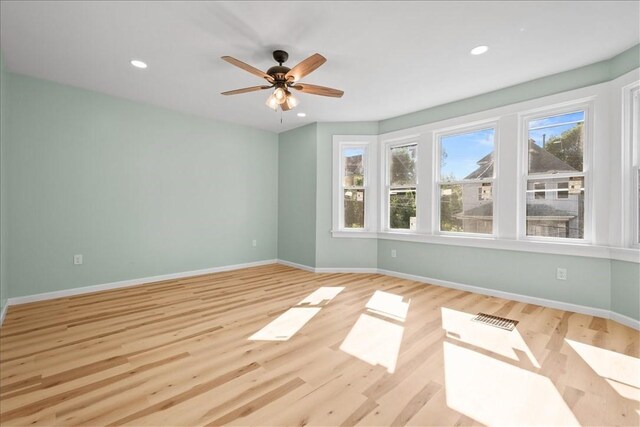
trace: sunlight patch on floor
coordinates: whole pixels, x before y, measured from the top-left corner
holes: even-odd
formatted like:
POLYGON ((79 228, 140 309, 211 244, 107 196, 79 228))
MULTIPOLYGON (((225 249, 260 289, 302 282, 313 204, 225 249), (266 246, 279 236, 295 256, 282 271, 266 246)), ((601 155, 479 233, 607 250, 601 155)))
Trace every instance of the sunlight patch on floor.
POLYGON ((403 326, 374 317, 367 314, 361 314, 359 318, 341 345, 340 350, 372 365, 380 365, 386 368, 389 373, 393 373, 396 367, 398 355, 404 330, 403 326))
POLYGON ((294 335, 322 309, 318 307, 295 307, 288 310, 249 338, 249 340, 264 341, 286 341, 294 335))
POLYGON ((337 296, 340 292, 344 290, 344 287, 320 287, 315 291, 300 302, 298 305, 308 305, 315 306, 320 304, 324 301, 327 301, 327 303, 337 296))
POLYGON ((320 287, 305 298, 297 306, 292 308, 282 314, 277 318, 247 339, 257 341, 287 341, 294 335, 321 310, 323 306, 327 304, 336 297, 345 287, 320 287))
POLYGON ((375 291, 374 295, 370 298, 365 307, 372 312, 396 320, 404 322, 406 318, 410 302, 403 302, 403 296, 383 291, 375 291))
POLYGON ((543 376, 445 341, 444 350, 446 400, 449 407, 483 424, 511 426, 520 425, 551 425, 574 426, 580 425, 577 420, 550 379, 543 376))
POLYGON ((603 378, 623 397, 637 401, 640 401, 640 359, 630 356, 565 338, 565 342, 591 367, 596 374, 603 378))
POLYGON ((443 329, 447 332, 449 337, 501 355, 516 361, 520 360, 514 350, 518 350, 526 354, 532 364, 536 368, 541 368, 539 363, 517 329, 510 331, 472 321, 472 319, 477 315, 442 307, 441 312, 443 329))

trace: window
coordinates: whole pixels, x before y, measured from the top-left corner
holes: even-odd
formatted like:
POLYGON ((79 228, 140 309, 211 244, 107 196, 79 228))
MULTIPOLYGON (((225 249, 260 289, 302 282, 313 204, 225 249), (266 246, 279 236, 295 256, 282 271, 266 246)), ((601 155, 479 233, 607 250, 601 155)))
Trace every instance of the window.
POLYGON ((584 239, 585 235, 585 170, 584 163, 585 141, 585 125, 586 109, 559 114, 532 118, 526 121, 527 136, 526 145, 527 149, 526 204, 526 236, 538 237, 584 239))
POLYGON ((358 228, 363 229, 365 226, 365 202, 364 204, 365 192, 364 157, 365 151, 365 147, 344 147, 342 153, 343 181, 343 228, 358 228))
POLYGON ((390 146, 388 150, 387 185, 388 209, 388 228, 399 230, 416 230, 417 226, 416 219, 416 197, 418 180, 417 179, 417 144, 413 143, 408 145, 390 146))
POLYGON ((568 199, 569 197, 569 191, 568 193, 569 183, 567 182, 558 182, 557 185, 557 190, 558 188, 557 194, 557 198, 560 199, 568 199))
POLYGON ((545 199, 545 191, 546 187, 545 183, 534 183, 534 189, 537 190, 544 190, 542 191, 538 191, 534 192, 534 198, 537 199, 545 199))
POLYGON ((633 187, 632 193, 633 219, 632 230, 633 235, 631 241, 634 246, 640 245, 640 88, 637 82, 635 86, 631 91, 630 96, 630 116, 631 120, 630 137, 630 142, 632 154, 632 159, 631 180, 633 187))
POLYGON ((334 204, 333 227, 334 231, 363 232, 375 228, 375 186, 371 186, 371 177, 373 173, 370 169, 375 162, 371 161, 371 152, 375 153, 375 145, 376 137, 360 136, 334 136, 334 181, 337 192, 334 196, 334 204))
POLYGON ((494 144, 495 128, 491 127, 455 134, 443 135, 438 138, 439 144, 439 178, 438 182, 439 194, 439 229, 443 232, 457 232, 489 234, 493 234, 493 185, 495 169, 494 160, 494 144))

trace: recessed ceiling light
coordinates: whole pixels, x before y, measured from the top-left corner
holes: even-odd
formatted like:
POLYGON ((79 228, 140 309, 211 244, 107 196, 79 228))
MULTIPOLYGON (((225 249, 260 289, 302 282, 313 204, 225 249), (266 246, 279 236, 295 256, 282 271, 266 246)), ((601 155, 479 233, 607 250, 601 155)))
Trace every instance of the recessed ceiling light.
POLYGON ((469 52, 473 55, 480 55, 485 53, 489 50, 488 46, 482 45, 480 46, 475 47, 469 52))
POLYGON ((147 68, 147 64, 140 60, 134 59, 130 61, 130 64, 134 67, 141 69, 145 69, 147 68))
POLYGON ((306 117, 306 113, 300 112, 296 114, 298 115, 296 116, 301 117, 306 117))

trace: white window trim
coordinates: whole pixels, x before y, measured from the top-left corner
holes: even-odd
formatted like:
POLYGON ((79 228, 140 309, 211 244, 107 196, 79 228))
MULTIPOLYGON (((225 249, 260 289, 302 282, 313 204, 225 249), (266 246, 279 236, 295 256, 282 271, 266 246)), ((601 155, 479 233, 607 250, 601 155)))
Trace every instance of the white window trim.
MULTIPOLYGON (((420 191, 420 166, 423 150, 421 150, 420 135, 411 135, 397 139, 383 140, 381 144, 380 171, 382 171, 380 179, 381 183, 381 191, 379 192, 381 213, 379 220, 379 229, 385 232, 408 234, 414 234, 419 232, 423 214, 420 214, 419 209, 421 196, 420 191), (390 180, 389 174, 390 170, 390 154, 392 148, 407 146, 416 144, 416 156, 417 160, 416 167, 416 182, 415 186, 416 192, 416 230, 406 229, 390 229, 389 216, 390 211, 389 202, 390 180)), ((404 186, 407 188, 414 188, 414 186, 404 186)))
MULTIPOLYGON (((417 191, 418 232, 404 232, 397 230, 384 230, 382 226, 383 211, 384 155, 377 156, 377 172, 370 168, 379 180, 371 183, 378 186, 375 208, 378 220, 376 229, 366 232, 338 231, 334 220, 333 237, 371 238, 520 251, 614 259, 636 263, 640 262, 640 248, 629 246, 627 236, 624 243, 619 239, 629 235, 631 190, 628 178, 630 173, 629 150, 622 145, 622 87, 637 81, 637 69, 613 81, 543 97, 378 135, 378 143, 374 145, 380 154, 385 143, 396 142, 413 138, 418 140, 419 158, 418 178, 422 184, 417 191), (581 103, 593 102, 590 121, 591 133, 594 137, 584 160, 590 171, 597 169, 585 183, 585 192, 592 197, 590 209, 590 233, 597 232, 597 236, 592 234, 590 241, 563 239, 550 241, 521 239, 522 180, 521 152, 522 116, 559 107, 574 106, 581 103), (474 126, 492 120, 499 122, 496 137, 497 166, 494 187, 494 236, 478 235, 454 235, 436 234, 432 227, 435 216, 437 194, 433 193, 435 174, 435 155, 434 132, 474 126), (623 194, 610 192, 611 199, 601 195, 606 189, 627 188, 623 194), (616 154, 612 158, 606 157, 613 148, 616 154), (505 153, 519 161, 506 160, 505 153), (616 103, 612 106, 609 100, 615 97, 616 103), (624 221, 624 234, 619 228, 624 221), (600 193, 595 195, 594 186, 600 193)), ((338 188, 335 181, 333 188, 335 208, 335 194, 338 188)), ((359 137, 342 136, 352 141, 359 137)))
POLYGON ((589 245, 593 240, 593 188, 591 176, 594 128, 593 105, 594 97, 586 98, 535 109, 519 113, 519 126, 518 151, 519 155, 518 182, 518 239, 525 241, 530 241, 584 244, 589 245), (526 201, 527 181, 533 179, 540 179, 567 178, 573 176, 582 176, 584 181, 584 239, 535 236, 527 236, 526 231, 526 201), (538 174, 528 175, 528 123, 532 120, 584 110, 584 124, 583 172, 576 173, 538 174))
POLYGON ((498 235, 497 231, 498 217, 498 206, 497 201, 498 197, 499 143, 499 118, 491 118, 491 119, 483 121, 440 129, 433 132, 433 136, 434 156, 432 160, 434 165, 433 193, 433 201, 434 207, 432 215, 432 229, 434 235, 453 236, 465 237, 494 238, 498 235), (469 133, 490 128, 494 130, 494 145, 493 151, 494 173, 492 179, 474 180, 461 180, 450 183, 454 184, 491 182, 492 186, 491 190, 492 192, 493 212, 492 221, 492 233, 479 233, 442 231, 440 228, 440 205, 441 201, 440 192, 440 187, 443 183, 441 180, 441 147, 440 141, 442 137, 469 133))
POLYGON ((374 135, 333 135, 333 193, 332 236, 337 237, 364 237, 375 238, 377 234, 377 214, 376 201, 378 197, 377 184, 378 180, 377 163, 377 155, 378 137, 374 135), (344 228, 343 194, 342 189, 343 175, 344 171, 342 153, 343 149, 350 147, 361 147, 365 150, 363 157, 365 189, 365 225, 363 229, 344 228))
POLYGON ((623 245, 633 248, 640 248, 638 224, 640 215, 640 210, 638 206, 638 172, 640 168, 640 116, 640 81, 636 81, 622 88, 623 100, 622 110, 623 142, 622 152, 623 166, 623 211, 628 218, 623 218, 623 245))

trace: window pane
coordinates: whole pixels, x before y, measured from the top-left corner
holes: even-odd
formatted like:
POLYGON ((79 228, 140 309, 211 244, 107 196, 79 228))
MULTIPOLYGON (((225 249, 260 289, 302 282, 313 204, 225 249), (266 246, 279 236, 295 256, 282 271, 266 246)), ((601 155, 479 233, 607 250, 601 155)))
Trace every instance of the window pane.
POLYGON ((557 185, 557 190, 558 188, 557 194, 557 198, 562 199, 567 199, 569 196, 568 187, 569 189, 569 182, 558 182, 557 185), (567 189, 565 190, 562 189, 567 189))
POLYGON ((584 111, 577 112, 537 119, 529 122, 528 141, 529 150, 528 163, 529 174, 542 173, 550 173, 583 171, 584 127, 584 111))
POLYGON ((364 228, 364 202, 365 190, 344 189, 344 228, 364 228))
POLYGON ((492 183, 469 183, 467 184, 442 184, 440 190, 440 231, 492 234, 492 228, 493 214, 492 183))
POLYGON ((417 150, 417 145, 412 145, 408 146, 396 147, 390 149, 390 180, 391 186, 414 185, 416 184, 416 172, 417 150))
POLYGON ((570 177, 568 183, 566 178, 560 179, 546 179, 542 181, 529 180, 527 184, 527 192, 526 221, 527 235, 532 236, 570 238, 584 238, 584 177, 570 177), (563 198, 550 197, 549 195, 556 191, 560 183, 567 183, 567 197, 563 198), (536 195, 540 184, 545 184, 547 197, 540 200, 536 195))
POLYGON ((390 191, 389 205, 390 213, 390 219, 389 223, 391 229, 405 229, 416 230, 416 189, 412 189, 392 190, 390 191))
POLYGON ((461 134, 445 136, 440 139, 440 176, 442 181, 457 181, 465 179, 475 179, 492 178, 494 169, 493 158, 494 140, 495 130, 491 128, 461 134))
POLYGON ((358 187, 364 186, 364 164, 363 162, 364 148, 345 148, 343 152, 344 177, 343 186, 345 187, 360 186, 358 187))

